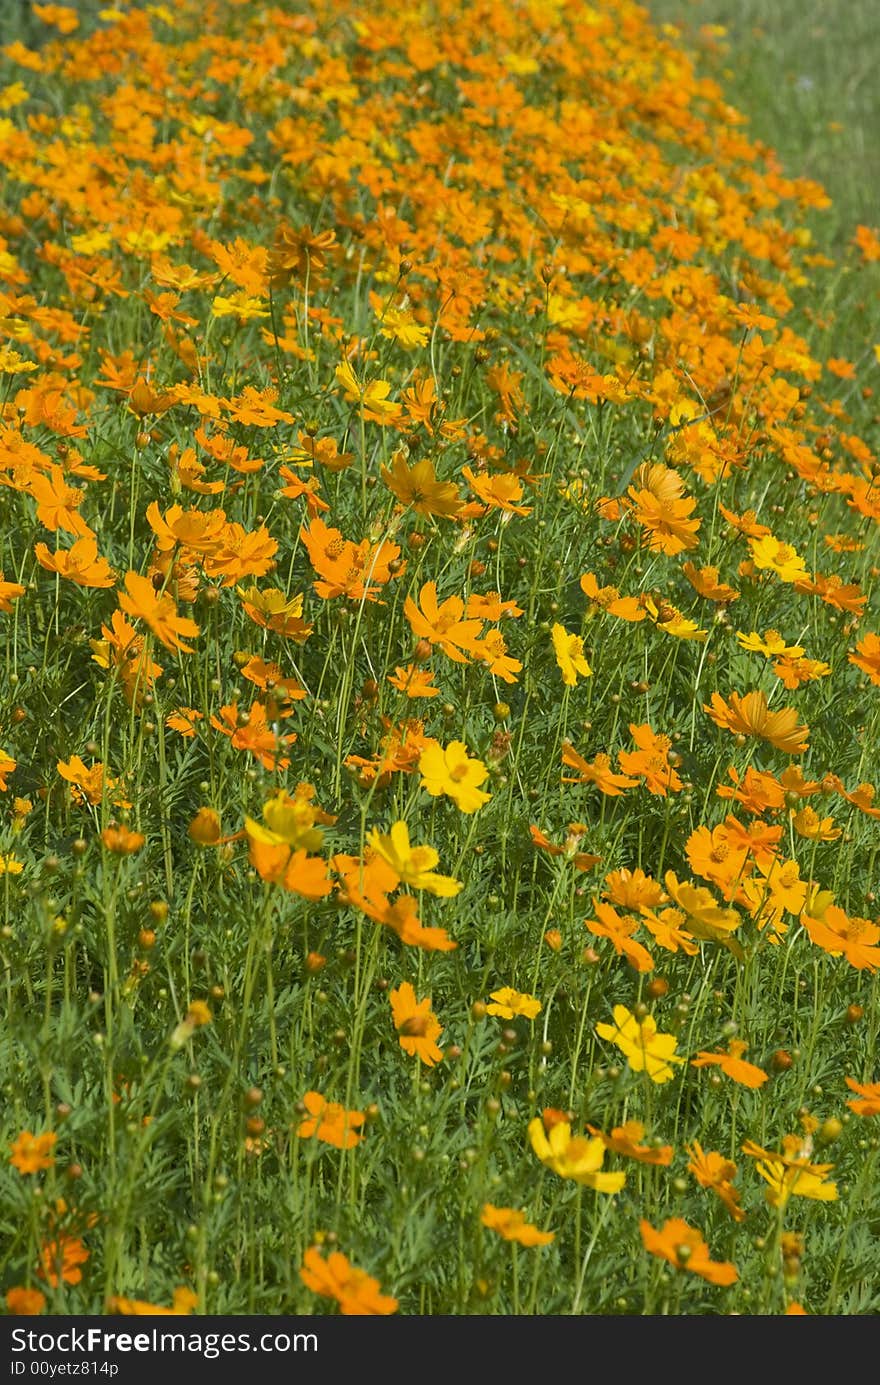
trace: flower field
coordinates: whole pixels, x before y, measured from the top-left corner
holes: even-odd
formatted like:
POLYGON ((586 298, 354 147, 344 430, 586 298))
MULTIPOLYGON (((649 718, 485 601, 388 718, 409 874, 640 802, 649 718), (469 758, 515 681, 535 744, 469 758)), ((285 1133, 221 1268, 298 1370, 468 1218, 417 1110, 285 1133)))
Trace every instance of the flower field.
POLYGON ((3 1133, 0 1166, 0 1296, 10 1314, 871 1314, 880 1311, 878 968, 880 574, 878 228, 855 222, 830 238, 824 187, 778 160, 674 31, 628 0, 431 0, 423 4, 211 0, 105 5, 22 5, 0 54, 0 632, 0 843, 3 1133))

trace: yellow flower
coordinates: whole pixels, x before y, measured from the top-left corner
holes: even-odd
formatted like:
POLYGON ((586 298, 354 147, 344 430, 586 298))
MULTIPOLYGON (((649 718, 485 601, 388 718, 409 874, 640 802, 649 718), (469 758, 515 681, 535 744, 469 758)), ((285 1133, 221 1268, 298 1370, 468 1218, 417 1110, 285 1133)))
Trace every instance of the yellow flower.
POLYGON ((393 453, 390 467, 380 467, 380 478, 402 504, 412 509, 415 513, 425 516, 433 515, 451 518, 461 510, 462 502, 456 485, 450 481, 441 481, 437 479, 433 461, 429 458, 423 458, 409 467, 403 450, 393 453))
POLYGON ((411 312, 396 307, 388 307, 381 318, 381 333, 384 337, 395 340, 407 350, 426 345, 431 331, 427 326, 417 323, 411 312))
POLYGON ((625 1006, 617 1005, 613 1008, 614 1024, 597 1024, 596 1031, 598 1037, 612 1041, 624 1053, 633 1072, 646 1071, 651 1080, 658 1084, 673 1079, 674 1073, 671 1063, 683 1064, 685 1060, 674 1053, 677 1043, 675 1035, 658 1033, 656 1023, 650 1015, 639 1021, 625 1006))
POLYGON ((269 317, 269 310, 262 298, 250 296, 241 291, 228 296, 215 296, 212 302, 211 311, 215 318, 234 316, 240 321, 246 321, 269 317))
POLYGON ((371 847, 392 869, 403 883, 417 889, 423 889, 436 896, 449 897, 456 896, 463 887, 462 883, 450 877, 434 873, 433 868, 439 861, 439 854, 432 847, 411 845, 407 825, 401 821, 397 821, 387 834, 374 830, 370 832, 368 840, 371 847))
POLYGON ((563 625, 555 623, 552 628, 552 639, 557 662, 562 673, 563 681, 566 686, 576 686, 578 675, 584 677, 591 676, 592 671, 584 656, 583 638, 566 631, 563 625))
POLYGON ((765 1194, 766 1202, 777 1208, 783 1208, 791 1196, 801 1196, 814 1200, 827 1201, 838 1200, 837 1185, 827 1179, 833 1164, 812 1164, 808 1158, 811 1141, 796 1135, 783 1136, 783 1152, 769 1151, 750 1141, 744 1143, 742 1151, 755 1160, 756 1170, 769 1185, 765 1194))
POLYGON ((666 889, 672 901, 686 916, 685 928, 695 937, 708 941, 720 942, 742 960, 743 954, 739 943, 729 936, 741 923, 741 917, 736 910, 718 905, 710 890, 685 881, 679 882, 674 872, 667 872, 664 878, 666 889))
POLYGON ((389 382, 380 379, 367 381, 361 384, 347 360, 336 366, 335 375, 343 389, 346 402, 360 405, 362 416, 365 421, 374 421, 383 424, 393 421, 402 414, 402 407, 388 399, 391 387, 389 382))
POLYGON ((280 789, 263 807, 264 825, 245 816, 245 829, 249 838, 271 846, 284 845, 310 852, 319 852, 323 841, 323 833, 314 825, 319 812, 303 794, 292 797, 280 789))
POLYGON ((748 540, 755 566, 760 569, 773 571, 782 581, 790 583, 807 579, 808 574, 805 562, 791 545, 780 542, 771 535, 758 538, 752 538, 748 540))
POLYGON ((554 1123, 548 1134, 540 1117, 536 1117, 529 1123, 528 1132, 533 1151, 543 1163, 561 1177, 571 1179, 598 1192, 616 1194, 624 1185, 626 1177, 624 1172, 600 1172, 605 1154, 605 1145, 601 1139, 572 1136, 570 1124, 565 1121, 554 1123))
POLYGON ((835 827, 833 817, 821 818, 810 806, 806 806, 793 815, 792 821, 794 828, 800 836, 812 841, 832 841, 842 836, 842 829, 835 827))
POLYGON ((697 623, 684 617, 680 611, 664 599, 659 606, 651 595, 645 595, 640 600, 640 604, 657 627, 668 634, 681 639, 703 642, 707 639, 707 631, 700 629, 697 623))
POLYGON ((422 753, 419 760, 419 769, 422 776, 421 786, 432 796, 446 795, 453 799, 459 809, 466 814, 473 813, 490 799, 491 795, 483 791, 478 787, 488 778, 488 770, 480 760, 468 758, 466 747, 463 742, 453 741, 444 749, 437 743, 428 746, 422 753))
POLYGON ((211 1023, 213 1016, 208 1006, 204 1001, 198 1000, 190 1001, 185 1017, 173 1030, 169 1040, 170 1045, 173 1051, 179 1050, 192 1036, 195 1030, 211 1023))
POLYGON ((763 638, 755 631, 747 635, 736 631, 736 637, 742 648, 750 652, 760 653, 766 657, 774 657, 787 656, 793 658, 800 658, 805 652, 804 648, 798 645, 787 646, 784 638, 775 629, 765 631, 763 638))
POLYGON ((491 993, 491 999, 493 1003, 487 1006, 487 1013, 497 1015, 502 1018, 509 1019, 519 1015, 532 1020, 541 1012, 542 1004, 538 999, 526 993, 521 993, 509 987, 505 987, 491 993))
POLYGON ((0 855, 0 876, 7 874, 12 875, 17 875, 21 874, 24 868, 22 862, 17 859, 13 853, 8 853, 4 855, 0 855))

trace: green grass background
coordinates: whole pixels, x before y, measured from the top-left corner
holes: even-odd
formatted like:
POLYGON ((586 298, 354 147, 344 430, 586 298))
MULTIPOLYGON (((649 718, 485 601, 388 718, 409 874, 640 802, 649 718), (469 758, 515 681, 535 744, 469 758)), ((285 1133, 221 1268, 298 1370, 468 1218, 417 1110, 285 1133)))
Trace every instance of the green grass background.
POLYGON ((815 178, 823 184, 835 203, 825 227, 838 245, 850 241, 854 224, 880 225, 880 17, 877 0, 649 0, 648 9, 659 20, 681 27, 688 47, 701 54, 701 65, 721 82, 733 105, 747 115, 753 135, 777 149, 790 174, 815 178), (725 36, 701 35, 702 26, 725 26, 725 36))

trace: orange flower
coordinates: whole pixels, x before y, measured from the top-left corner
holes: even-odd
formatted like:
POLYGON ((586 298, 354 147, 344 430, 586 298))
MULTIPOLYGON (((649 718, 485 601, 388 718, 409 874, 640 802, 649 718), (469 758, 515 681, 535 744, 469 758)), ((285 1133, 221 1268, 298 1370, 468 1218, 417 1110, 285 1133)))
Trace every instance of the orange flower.
POLYGON ((693 497, 684 497, 684 487, 679 474, 661 464, 644 464, 638 468, 634 476, 634 484, 628 488, 628 506, 637 521, 649 534, 648 545, 650 549, 672 555, 697 546, 701 520, 689 518, 698 503, 693 497))
POLYGON ((408 698, 432 698, 440 695, 440 689, 433 685, 433 673, 428 670, 420 669, 416 664, 410 664, 405 667, 397 666, 393 675, 388 675, 388 682, 398 690, 406 693, 408 698))
POLYGON ((145 843, 146 838, 143 834, 132 831, 124 825, 110 825, 101 832, 101 840, 105 848, 113 854, 122 855, 132 855, 141 850, 145 843))
POLYGON ((729 706, 718 693, 712 693, 711 705, 704 705, 703 709, 717 725, 734 733, 761 738, 788 755, 802 754, 808 747, 809 727, 799 724, 797 711, 793 708, 784 708, 770 712, 764 692, 753 691, 742 697, 735 692, 731 693, 729 706))
POLYGON ((391 468, 380 467, 380 478, 404 506, 423 516, 454 517, 463 506, 457 487, 451 482, 437 480, 433 462, 430 458, 424 458, 409 467, 403 452, 398 451, 393 455, 391 468))
POLYGON ((733 799, 743 804, 748 812, 758 816, 765 812, 781 809, 784 804, 785 792, 780 784, 773 776, 757 771, 750 766, 746 770, 742 780, 735 767, 729 766, 727 772, 735 787, 721 785, 716 788, 716 794, 723 799, 733 799))
POLYGON ((44 1294, 36 1289, 21 1286, 11 1288, 6 1292, 5 1299, 9 1315, 28 1316, 40 1315, 46 1307, 46 1299, 44 1294))
POLYGON ((524 1212, 510 1208, 497 1207, 487 1202, 483 1207, 481 1215, 482 1225, 497 1232, 506 1240, 516 1242, 526 1247, 531 1247, 549 1244, 555 1237, 555 1233, 541 1231, 527 1221, 524 1212))
POLYGON ((297 1127, 296 1133, 299 1138, 309 1138, 314 1136, 319 1140, 340 1149, 349 1149, 358 1145, 363 1137, 358 1131, 365 1121, 365 1114, 356 1110, 346 1110, 341 1104, 329 1102, 317 1091, 309 1091, 302 1097, 307 1114, 297 1127))
POLYGON ((846 790, 842 782, 837 776, 828 775, 824 781, 829 787, 829 791, 834 791, 858 808, 862 812, 876 820, 880 820, 880 809, 873 806, 876 791, 872 785, 868 783, 860 784, 856 790, 851 793, 846 790))
POLYGON ((197 709, 186 707, 180 707, 166 717, 165 724, 168 729, 177 731, 184 739, 192 739, 196 736, 197 724, 202 719, 204 714, 197 709))
POLYGON ((170 1315, 177 1316, 190 1315, 198 1304, 198 1294, 184 1286, 174 1289, 172 1296, 172 1307, 158 1306, 146 1301, 124 1297, 112 1296, 107 1300, 107 1312, 125 1315, 170 1315))
POLYGON ((105 793, 109 793, 118 807, 128 808, 132 805, 114 792, 118 787, 118 782, 106 774, 104 764, 99 762, 87 768, 79 756, 73 755, 69 761, 57 761, 57 772, 72 785, 70 792, 73 800, 80 804, 87 803, 95 807, 102 802, 105 793))
POLYGON ((628 788, 635 787, 638 781, 625 775, 617 774, 612 771, 610 757, 603 753, 597 754, 592 763, 588 763, 568 742, 564 742, 562 749, 562 764, 578 771, 578 778, 563 776, 562 783, 593 784, 606 796, 618 796, 628 788))
POLYGON ((821 917, 811 917, 809 904, 800 919, 810 938, 815 944, 833 956, 843 955, 854 968, 875 971, 880 965, 880 927, 865 918, 849 917, 841 907, 830 904, 823 911, 821 917))
POLYGON ((731 842, 726 828, 722 823, 713 828, 699 827, 689 837, 685 847, 687 858, 694 873, 713 884, 720 889, 726 898, 731 898, 744 869, 749 850, 740 844, 731 842))
POLYGON ((593 905, 599 920, 586 919, 586 926, 593 936, 607 938, 611 941, 618 956, 624 955, 637 972, 646 972, 654 969, 653 959, 644 947, 633 940, 632 935, 640 925, 640 920, 630 915, 620 916, 613 907, 594 898, 593 905))
POLYGON ((400 547, 386 539, 374 545, 366 539, 357 545, 343 537, 338 529, 328 527, 320 517, 315 517, 308 528, 302 528, 300 534, 309 556, 310 563, 321 579, 314 582, 315 592, 325 600, 344 595, 355 601, 378 601, 377 591, 391 579, 402 575, 406 564, 399 561, 400 547))
POLYGON ((22 1131, 11 1146, 10 1164, 24 1175, 35 1173, 53 1167, 55 1162, 54 1157, 51 1152, 57 1141, 57 1135, 51 1131, 36 1136, 29 1131, 22 1131))
POLYGON ((185 644, 181 636, 194 637, 200 633, 198 625, 188 618, 178 616, 174 599, 167 593, 158 593, 149 579, 129 570, 124 580, 127 591, 119 596, 119 606, 127 614, 146 623, 163 645, 172 650, 188 653, 192 653, 192 646, 185 644))
POLYGON ((636 597, 621 597, 617 588, 613 586, 600 587, 593 573, 584 573, 579 580, 580 587, 592 605, 616 617, 632 623, 638 623, 646 619, 647 613, 636 597))
POLYGON ((8 788, 7 779, 15 770, 18 763, 5 752, 0 749, 0 792, 6 792, 8 788))
POLYGON ((189 838, 201 846, 214 845, 220 843, 221 834, 220 817, 214 809, 207 807, 201 807, 190 823, 187 830, 189 838))
POLYGON ((701 1186, 713 1190, 724 1204, 734 1221, 741 1222, 745 1219, 746 1214, 740 1205, 740 1192, 733 1187, 731 1180, 735 1177, 737 1170, 736 1164, 715 1151, 704 1152, 699 1142, 694 1141, 693 1145, 687 1147, 687 1152, 690 1157, 688 1168, 701 1186))
POLYGON ((858 1099, 848 1101, 847 1105, 858 1115, 864 1117, 880 1115, 880 1083, 866 1084, 861 1084, 847 1076, 845 1080, 849 1088, 857 1094, 858 1099))
POLYGON ((146 518, 157 538, 156 548, 159 553, 169 553, 178 547, 184 548, 202 557, 214 553, 220 545, 222 532, 226 524, 226 513, 221 509, 206 512, 195 509, 184 510, 180 505, 170 506, 163 519, 158 503, 154 501, 147 507, 146 518))
POLYGON ((665 908, 658 913, 643 905, 641 911, 646 927, 658 945, 674 953, 681 949, 686 955, 693 956, 699 952, 699 945, 685 928, 687 916, 681 909, 665 908))
POLYGON ((880 237, 874 229, 860 224, 856 229, 852 242, 861 252, 865 262, 875 262, 880 261, 880 237))
POLYGON ((5 581, 1 570, 0 573, 0 612, 8 614, 12 612, 13 608, 11 603, 24 595, 26 588, 19 584, 5 581))
POLYGON ((443 1051, 436 1045, 436 1040, 442 1032, 442 1027, 431 1009, 431 1000, 427 998, 417 1002, 412 985, 408 982, 404 982, 389 993, 394 1025, 400 1036, 399 1042, 404 1051, 412 1056, 416 1056, 429 1067, 443 1059, 443 1051))
POLYGON ((699 595, 718 604, 727 605, 738 599, 740 594, 730 586, 719 582, 719 573, 717 567, 705 567, 698 569, 692 562, 688 561, 682 564, 682 572, 699 595))
POLYGON ((524 516, 531 513, 532 507, 524 506, 518 503, 523 495, 522 483, 514 473, 499 473, 492 476, 476 476, 470 467, 466 466, 462 469, 462 474, 472 489, 489 509, 496 508, 506 513, 524 516))
POLYGON ((67 485, 62 469, 57 466, 50 466, 48 475, 36 474, 29 479, 27 490, 37 502, 37 519, 48 529, 55 532, 59 529, 82 538, 93 537, 93 532, 87 523, 76 512, 85 495, 84 490, 67 485))
MULTIPOLYGON (((331 506, 320 496, 320 481, 315 476, 305 480, 299 477, 287 466, 280 466, 279 474, 288 484, 277 493, 282 497, 294 499, 305 498, 308 517, 313 518, 323 512, 329 512, 331 506)), ((263 571, 270 571, 270 564, 266 563, 263 571)), ((261 533, 268 532, 261 529, 261 533)))
POLYGON ((234 748, 248 751, 256 757, 264 768, 271 771, 286 769, 290 763, 289 758, 282 753, 285 747, 297 739, 296 734, 280 735, 268 724, 268 708, 259 701, 254 701, 246 716, 240 712, 236 703, 221 707, 219 715, 211 715, 211 725, 230 739, 234 748))
POLYGON ((304 700, 308 695, 292 677, 285 677, 279 665, 273 662, 267 662, 258 656, 250 656, 240 669, 241 676, 253 683, 262 690, 270 693, 274 700, 283 702, 304 700))
POLYGON ((674 1268, 687 1270, 700 1276, 715 1285, 726 1286, 733 1284, 738 1278, 735 1266, 729 1262, 715 1262, 711 1260, 709 1248, 699 1231, 691 1227, 681 1218, 666 1219, 662 1229, 658 1231, 645 1220, 640 1220, 640 1228, 643 1244, 646 1250, 670 1263, 674 1268))
POLYGON ((307 223, 298 230, 284 224, 277 226, 271 249, 268 254, 267 267, 272 287, 278 289, 285 288, 293 277, 304 283, 310 281, 313 286, 319 283, 329 254, 337 248, 336 231, 329 229, 315 233, 307 223))
POLYGON ((734 1081, 749 1088, 756 1089, 763 1085, 768 1079, 768 1075, 760 1068, 743 1060, 742 1055, 747 1049, 748 1045, 741 1040, 731 1039, 726 1052, 721 1050, 713 1052, 699 1051, 696 1058, 691 1060, 691 1066, 698 1067, 717 1066, 734 1081))
POLYGON ((530 825, 529 829, 531 840, 534 846, 552 856, 563 857, 577 869, 583 871, 590 871, 603 858, 585 852, 581 852, 577 849, 585 832, 579 830, 582 824, 570 824, 565 844, 560 846, 553 843, 534 825, 530 825))
POLYGON ((94 537, 85 537, 75 541, 70 550, 57 550, 53 555, 44 542, 36 544, 34 553, 41 566, 83 587, 104 588, 114 585, 116 575, 105 558, 98 556, 97 543, 94 537))
POLYGON ((314 1292, 337 1301, 343 1315, 389 1315, 397 1312, 398 1302, 394 1297, 381 1294, 379 1282, 362 1270, 355 1268, 341 1252, 331 1252, 326 1260, 315 1246, 306 1251, 300 1276, 304 1284, 314 1292))
POLYGON ((671 1164, 674 1152, 672 1145, 641 1144, 645 1133, 645 1126, 637 1120, 629 1120, 619 1127, 613 1128, 609 1136, 597 1128, 587 1125, 591 1134, 601 1139, 607 1149, 646 1164, 665 1168, 671 1164))
POLYGON ((79 1267, 89 1259, 90 1253, 80 1239, 66 1234, 62 1234, 56 1239, 44 1241, 41 1247, 38 1275, 56 1289, 61 1281, 73 1285, 80 1283, 82 1279, 82 1272, 79 1267))
POLYGON ((142 419, 151 415, 157 416, 166 412, 177 402, 176 395, 171 392, 156 392, 144 379, 137 379, 129 391, 128 403, 133 413, 142 419))
POLYGON ((630 724, 630 732, 638 747, 636 751, 622 751, 618 753, 618 761, 624 774, 643 778, 649 792, 656 796, 666 796, 668 790, 678 792, 683 788, 681 778, 668 760, 672 743, 668 736, 656 734, 648 724, 640 725, 630 724))
POLYGON ((125 697, 129 704, 141 705, 146 694, 163 671, 146 653, 144 637, 138 634, 119 609, 111 614, 110 626, 102 625, 101 630, 104 639, 89 641, 93 652, 92 658, 101 668, 114 671, 115 676, 121 681, 125 697))
POLYGON ((404 602, 404 613, 416 637, 437 645, 453 662, 468 663, 467 654, 476 655, 480 652, 479 639, 482 628, 482 621, 475 619, 462 619, 464 612, 464 603, 458 596, 451 596, 438 605, 436 581, 429 581, 422 586, 419 597, 419 606, 408 596, 404 602))
POLYGON ((364 911, 392 930, 405 945, 419 947, 427 951, 453 951, 459 945, 450 938, 444 928, 422 926, 417 914, 418 902, 415 897, 405 894, 399 896, 392 904, 387 902, 381 910, 374 910, 365 906, 364 911))
POLYGON ((874 685, 880 686, 880 636, 873 633, 867 633, 863 639, 856 644, 856 652, 848 655, 848 661, 866 673, 874 685))

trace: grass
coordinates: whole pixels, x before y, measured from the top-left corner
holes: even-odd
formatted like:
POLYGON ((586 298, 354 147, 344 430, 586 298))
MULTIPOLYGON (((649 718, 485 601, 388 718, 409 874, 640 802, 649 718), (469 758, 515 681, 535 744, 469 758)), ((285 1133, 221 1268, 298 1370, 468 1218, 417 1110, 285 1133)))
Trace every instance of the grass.
POLYGON ((827 189, 833 205, 824 221, 824 238, 839 247, 846 243, 854 224, 876 225, 880 216, 880 121, 873 80, 880 44, 874 6, 860 0, 841 9, 813 0, 800 5, 792 0, 770 5, 764 0, 745 0, 734 7, 719 0, 651 0, 650 11, 659 21, 676 25, 722 83, 731 101, 748 116, 752 134, 777 150, 787 169, 816 179, 827 189))
MULTIPOLYGON (((872 1313, 877 1311, 877 811, 877 264, 876 219, 827 130, 826 87, 771 82, 784 37, 753 39, 758 14, 692 65, 684 41, 623 0, 590 8, 435 5, 392 27, 380 5, 320 4, 307 16, 219 0, 212 5, 35 8, 0 58, 0 321, 0 617, 8 674, 0 707, 4 1160, 0 1173, 1 1283, 9 1312, 139 1312, 496 1314, 872 1313), (789 86, 811 111, 795 130, 771 114, 789 86), (718 78, 750 110, 754 130, 733 115, 718 78), (837 206, 814 181, 827 165, 837 206)), ((864 85, 854 76, 846 99, 854 131, 864 85)))

